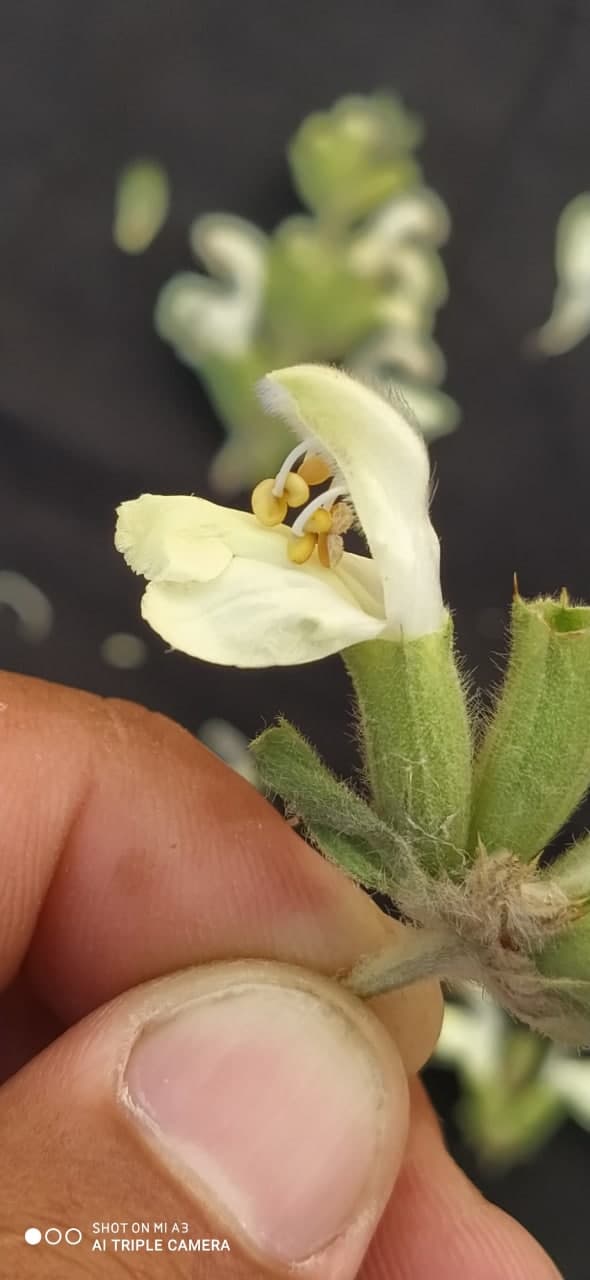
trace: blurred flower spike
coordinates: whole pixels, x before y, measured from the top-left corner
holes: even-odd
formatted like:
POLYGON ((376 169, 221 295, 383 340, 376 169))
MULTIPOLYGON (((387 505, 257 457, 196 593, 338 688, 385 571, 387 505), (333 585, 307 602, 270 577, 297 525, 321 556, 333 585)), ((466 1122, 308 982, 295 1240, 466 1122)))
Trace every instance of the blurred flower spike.
POLYGON ((439 544, 429 519, 429 466, 425 446, 401 403, 391 403, 338 370, 320 366, 301 366, 269 374, 259 388, 266 409, 286 421, 300 441, 275 477, 260 483, 252 493, 253 515, 219 507, 195 497, 145 495, 120 507, 116 543, 132 569, 150 580, 141 605, 144 618, 172 646, 196 657, 246 667, 306 663, 369 639, 427 634, 442 627, 445 617, 439 579, 439 544), (372 556, 361 556, 343 550, 342 541, 354 515, 365 535, 372 556), (310 499, 310 487, 331 478, 328 489, 310 499), (282 522, 292 508, 301 508, 291 528, 282 522))
POLYGON ((438 250, 449 236, 449 215, 441 200, 425 184, 414 152, 422 137, 421 123, 392 95, 343 97, 331 110, 308 116, 289 144, 288 159, 295 187, 308 211, 287 218, 268 236, 244 219, 221 213, 199 216, 190 230, 190 248, 208 274, 188 270, 175 275, 160 291, 154 319, 159 334, 202 379, 228 433, 228 441, 212 463, 211 480, 216 491, 229 494, 251 485, 278 466, 287 449, 288 433, 272 422, 254 393, 254 385, 273 368, 312 360, 344 363, 349 369, 401 390, 427 439, 452 430, 458 420, 457 406, 440 388, 446 365, 432 334, 437 311, 447 298, 447 280, 438 250))
POLYGON ((590 1131, 590 1060, 573 1056, 571 1051, 549 1044, 510 1019, 490 999, 473 987, 465 985, 461 991, 461 1002, 446 1003, 443 1025, 434 1056, 434 1064, 456 1070, 462 1087, 462 1094, 455 1110, 455 1118, 466 1142, 474 1148, 483 1166, 505 1169, 518 1161, 530 1159, 569 1117, 590 1131))
POLYGON ((578 195, 567 205, 561 214, 557 225, 555 255, 555 264, 557 283, 551 313, 545 324, 528 339, 526 346, 530 355, 551 356, 564 354, 585 339, 590 332, 590 191, 578 195))

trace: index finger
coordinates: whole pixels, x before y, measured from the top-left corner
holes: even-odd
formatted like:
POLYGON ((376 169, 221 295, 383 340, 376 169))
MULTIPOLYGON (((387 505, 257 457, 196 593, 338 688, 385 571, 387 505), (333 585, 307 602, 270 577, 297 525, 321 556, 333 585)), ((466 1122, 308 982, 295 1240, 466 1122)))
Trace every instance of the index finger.
MULTIPOLYGON (((35 989, 60 1018, 70 1022, 137 983, 198 963, 238 957, 268 958, 298 963, 330 975, 350 967, 362 953, 381 947, 390 936, 391 924, 368 898, 299 838, 261 796, 178 726, 133 704, 103 699, 24 677, 4 674, 0 686, 2 732, 0 756, 0 989, 25 963, 35 989)), ((425 984, 373 1002, 396 1036, 411 1069, 420 1065, 435 1039, 441 1017, 438 988, 425 984)))

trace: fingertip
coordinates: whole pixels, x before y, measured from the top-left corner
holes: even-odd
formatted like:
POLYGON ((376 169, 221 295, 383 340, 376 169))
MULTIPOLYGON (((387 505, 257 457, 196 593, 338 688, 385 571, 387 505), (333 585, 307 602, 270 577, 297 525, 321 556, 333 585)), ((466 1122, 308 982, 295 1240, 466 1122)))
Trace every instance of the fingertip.
POLYGON ((440 1033, 444 1009, 444 1004, 440 984, 434 981, 424 981, 403 989, 373 998, 368 1001, 368 1005, 385 1026, 394 1040, 409 1075, 413 1076, 424 1066, 432 1054, 440 1033))
POLYGON ((103 1221, 185 1219, 194 1234, 229 1240, 231 1253, 224 1277, 286 1276, 303 1267, 308 1280, 353 1280, 399 1171, 407 1135, 408 1093, 406 1073, 391 1038, 366 1006, 334 982, 291 965, 235 961, 179 973, 128 992, 73 1027, 0 1089, 0 1124, 4 1137, 3 1212, 15 1226, 16 1263, 21 1221, 34 1210, 37 1221, 61 1222, 77 1203, 77 1225, 89 1240, 98 1204, 103 1221), (19 1179, 7 1176, 18 1160, 19 1179))
POLYGON ((191 976, 191 1001, 158 1013, 135 1042, 125 1070, 123 1100, 149 1143, 154 1143, 164 1158, 215 1202, 229 1223, 239 1223, 256 1253, 288 1266, 313 1259, 313 1276, 352 1277, 398 1174, 407 1135, 409 1106, 406 1074, 394 1044, 365 1006, 331 981, 292 966, 254 961, 202 967, 191 976))

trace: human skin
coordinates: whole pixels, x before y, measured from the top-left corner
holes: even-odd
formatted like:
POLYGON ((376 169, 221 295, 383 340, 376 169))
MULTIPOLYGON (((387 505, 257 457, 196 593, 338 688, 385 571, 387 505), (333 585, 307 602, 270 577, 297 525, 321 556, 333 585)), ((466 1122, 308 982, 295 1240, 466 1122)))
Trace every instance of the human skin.
POLYGON ((304 844, 261 797, 176 724, 131 704, 101 699, 24 677, 5 674, 0 681, 0 1069, 0 1275, 23 1277, 118 1276, 248 1280, 295 1275, 309 1280, 457 1280, 556 1280, 554 1264, 520 1226, 483 1200, 446 1153, 435 1117, 415 1074, 432 1049, 441 1022, 440 992, 430 983, 362 1004, 333 979, 396 930, 367 897, 304 844), (95 1222, 188 1222, 190 1238, 228 1239, 230 1252, 91 1252, 95 1222), (73 1226, 85 1233, 78 1248, 27 1245, 22 1238, 27 1227, 73 1226))

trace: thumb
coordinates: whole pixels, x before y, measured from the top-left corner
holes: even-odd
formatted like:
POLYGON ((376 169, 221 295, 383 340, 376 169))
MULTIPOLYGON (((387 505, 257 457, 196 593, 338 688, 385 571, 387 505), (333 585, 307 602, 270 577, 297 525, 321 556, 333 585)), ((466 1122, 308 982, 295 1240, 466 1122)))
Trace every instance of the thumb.
POLYGON ((292 1274, 293 1265, 307 1259, 306 1280, 348 1280, 356 1274, 400 1167, 407 1132, 408 1106, 406 1079, 397 1050, 380 1023, 362 1004, 331 981, 285 964, 241 961, 192 969, 129 991, 68 1031, 0 1089, 0 1119, 5 1187, 0 1187, 4 1274, 48 1280, 122 1274, 243 1280, 292 1274))

